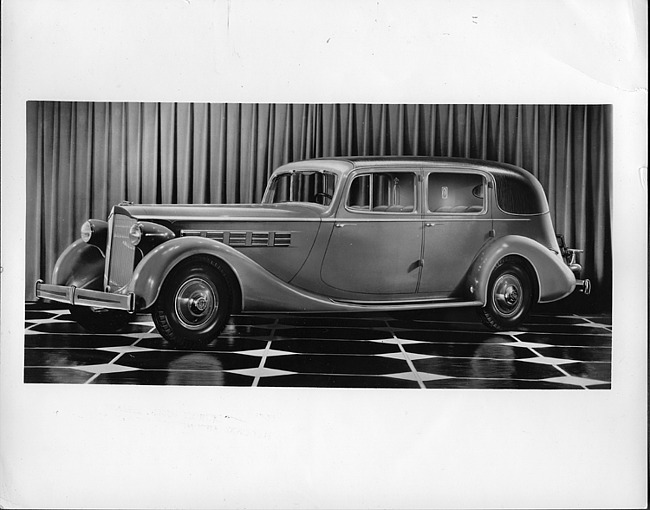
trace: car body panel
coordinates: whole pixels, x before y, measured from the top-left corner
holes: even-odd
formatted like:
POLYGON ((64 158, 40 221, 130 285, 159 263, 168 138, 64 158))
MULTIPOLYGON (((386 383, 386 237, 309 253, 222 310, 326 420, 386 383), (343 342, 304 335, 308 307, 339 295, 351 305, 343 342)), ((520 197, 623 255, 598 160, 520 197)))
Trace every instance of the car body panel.
MULTIPOLYGON (((323 158, 290 163, 277 169, 273 176, 303 171, 332 172, 337 182, 328 205, 303 202, 275 203, 270 181, 261 204, 231 205, 147 205, 119 204, 111 214, 128 216, 130 222, 153 222, 172 232, 159 245, 136 250, 130 280, 114 283, 115 294, 132 296, 137 310, 149 310, 156 302, 166 278, 179 263, 191 257, 213 257, 221 261, 236 279, 241 299, 236 309, 246 312, 275 311, 279 312, 385 310, 486 304, 490 275, 504 257, 517 257, 526 262, 539 291, 536 300, 546 302, 562 298, 574 290, 577 281, 561 256, 541 184, 524 170, 506 164, 451 158, 397 157, 323 158), (365 175, 368 183, 386 183, 385 197, 395 203, 372 207, 374 197, 363 203, 365 175), (456 193, 470 177, 481 183, 470 190, 476 199, 465 205, 456 193), (508 195, 507 191, 520 192, 524 189, 535 198, 508 195), (452 186, 434 180, 448 175, 452 186), (525 214, 516 213, 517 208, 531 211, 525 214)), ((104 273, 104 251, 77 240, 61 255, 53 276, 53 284, 101 290, 101 277, 104 273)), ((369 185, 368 197, 373 197, 378 188, 369 185)), ((121 243, 129 242, 123 229, 121 243)))

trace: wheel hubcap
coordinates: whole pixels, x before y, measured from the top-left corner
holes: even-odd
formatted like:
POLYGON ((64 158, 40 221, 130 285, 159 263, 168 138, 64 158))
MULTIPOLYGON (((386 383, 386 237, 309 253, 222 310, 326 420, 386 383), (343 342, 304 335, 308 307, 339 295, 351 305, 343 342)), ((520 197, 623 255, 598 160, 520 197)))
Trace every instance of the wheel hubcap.
POLYGON ((495 310, 505 317, 511 317, 517 314, 521 311, 523 304, 522 295, 523 295, 521 282, 518 277, 511 274, 503 274, 497 280, 494 285, 493 298, 493 303, 495 310))
POLYGON ((174 304, 177 317, 184 327, 189 329, 196 330, 203 328, 213 320, 217 313, 218 307, 218 300, 216 290, 212 282, 198 277, 187 280, 181 285, 176 293, 174 300, 174 304))

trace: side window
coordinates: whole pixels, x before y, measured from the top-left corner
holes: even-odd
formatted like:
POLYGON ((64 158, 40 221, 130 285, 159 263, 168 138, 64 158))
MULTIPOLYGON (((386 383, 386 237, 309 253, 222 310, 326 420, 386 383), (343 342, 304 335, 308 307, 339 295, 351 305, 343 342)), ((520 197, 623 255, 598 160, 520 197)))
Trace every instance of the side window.
POLYGON ((365 174, 355 177, 351 184, 347 204, 348 209, 361 211, 410 213, 416 209, 416 190, 417 178, 415 173, 409 172, 383 172, 365 174))
POLYGON ((481 213, 484 208, 485 184, 484 179, 480 174, 467 174, 447 172, 435 172, 428 175, 427 203, 429 212, 440 213, 481 213))

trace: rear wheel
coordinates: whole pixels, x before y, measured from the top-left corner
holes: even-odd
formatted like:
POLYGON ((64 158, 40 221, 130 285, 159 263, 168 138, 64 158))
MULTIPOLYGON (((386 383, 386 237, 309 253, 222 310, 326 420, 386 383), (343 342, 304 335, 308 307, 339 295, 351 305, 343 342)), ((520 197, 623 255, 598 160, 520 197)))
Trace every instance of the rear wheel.
POLYGON ((505 259, 495 268, 490 278, 488 289, 487 303, 479 312, 482 320, 489 328, 496 330, 512 329, 520 324, 527 316, 532 305, 533 289, 531 279, 527 271, 513 261, 505 259))
POLYGON ((119 331, 129 322, 130 315, 127 311, 106 309, 96 309, 91 307, 71 305, 69 309, 72 318, 85 329, 94 333, 111 333, 119 331))
POLYGON ((165 281, 152 311, 152 316, 157 329, 165 339, 182 348, 199 348, 205 346, 218 337, 230 315, 232 300, 225 273, 218 261, 208 258, 194 258, 180 264, 165 281))

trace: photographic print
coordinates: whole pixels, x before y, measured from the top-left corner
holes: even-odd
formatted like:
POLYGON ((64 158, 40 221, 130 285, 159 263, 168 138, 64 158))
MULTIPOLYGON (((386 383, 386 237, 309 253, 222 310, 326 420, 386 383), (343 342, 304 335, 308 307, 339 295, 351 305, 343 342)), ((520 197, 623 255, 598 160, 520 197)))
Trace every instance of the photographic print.
POLYGON ((28 284, 26 309, 25 382, 389 388, 611 388, 611 106, 603 105, 244 104, 28 102, 27 106, 28 188, 28 284))
POLYGON ((0 507, 18 508, 646 508, 647 495, 647 3, 610 0, 563 2, 326 1, 234 2, 227 0, 86 1, 6 0, 2 3, 2 133, 0 302, 0 507))

